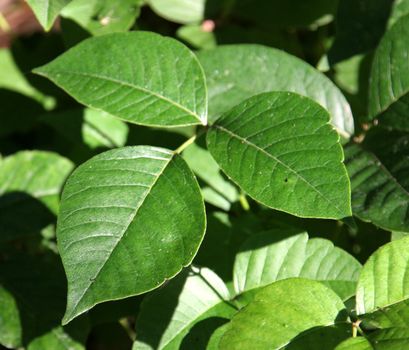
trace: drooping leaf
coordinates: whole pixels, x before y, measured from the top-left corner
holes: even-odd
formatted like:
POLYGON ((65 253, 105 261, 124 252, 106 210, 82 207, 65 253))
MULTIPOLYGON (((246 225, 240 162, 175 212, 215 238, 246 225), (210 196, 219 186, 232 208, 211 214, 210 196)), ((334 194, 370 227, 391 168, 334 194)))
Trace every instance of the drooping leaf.
POLYGON ((201 25, 190 24, 190 25, 181 26, 177 31, 177 37, 181 39, 189 44, 193 47, 197 49, 212 49, 217 46, 217 42, 215 34, 213 32, 205 31, 201 25))
POLYGON ((381 309, 386 313, 388 308, 402 301, 409 299, 409 282, 407 275, 409 260, 409 238, 407 237, 391 242, 383 246, 374 253, 363 266, 358 282, 356 298, 356 309, 358 315, 363 315, 368 313, 372 313, 381 309))
POLYGON ((138 124, 154 126, 180 126, 206 124, 207 114, 207 93, 203 71, 194 54, 182 44, 173 39, 146 32, 130 32, 128 33, 115 33, 87 39, 46 65, 35 69, 35 73, 45 76, 62 88, 79 101, 87 106, 102 110, 123 120, 138 124))
POLYGON ((142 4, 142 0, 124 0, 120 1, 106 0, 72 0, 70 4, 61 11, 61 15, 74 21, 81 25, 85 29, 94 35, 99 35, 117 32, 126 31, 131 28, 140 13, 140 8, 142 4))
POLYGON ((71 0, 26 0, 32 9, 36 17, 42 26, 46 31, 50 30, 53 25, 55 20, 60 12, 71 0))
POLYGON ((183 24, 188 23, 194 23, 203 20, 205 9, 206 0, 148 0, 148 2, 151 7, 156 13, 162 17, 174 22, 183 24))
MULTIPOLYGON (((344 311, 344 305, 337 295, 330 289, 318 282, 297 278, 291 278, 276 282, 260 290, 256 295, 254 300, 234 316, 228 329, 221 340, 220 349, 282 349, 289 345, 296 336, 311 335, 315 331, 321 331, 325 327, 343 323, 347 320, 344 311)), ((344 337, 348 337, 347 332, 344 337)))
POLYGON ((274 230, 251 236, 242 246, 240 251, 236 257, 234 268, 234 282, 236 294, 244 293, 250 291, 254 293, 258 289, 276 281, 292 277, 299 277, 316 280, 322 282, 334 290, 344 300, 354 295, 356 285, 361 267, 360 263, 353 257, 341 249, 334 246, 332 242, 324 239, 318 238, 309 239, 307 233, 294 230, 274 230))
POLYGON ((309 99, 293 93, 281 92, 272 92, 255 96, 240 104, 224 115, 212 126, 207 135, 208 149, 225 173, 254 199, 269 207, 302 217, 331 218, 339 219, 351 215, 349 180, 343 163, 343 154, 338 135, 328 123, 329 115, 321 106, 309 99))
POLYGON ((409 111, 409 66, 408 62, 409 14, 399 19, 387 32, 380 43, 376 51, 373 62, 370 81, 369 98, 369 116, 371 119, 378 118, 380 125, 385 125, 398 130, 409 131, 409 119, 407 118, 409 111))
POLYGON ((77 168, 68 180, 63 192, 57 230, 58 245, 68 279, 68 303, 63 322, 66 323, 95 305, 104 301, 119 299, 143 293, 159 286, 168 278, 175 276, 182 268, 191 262, 197 251, 204 234, 205 224, 204 204, 196 179, 181 157, 169 150, 147 146, 120 148, 102 153, 77 168))
POLYGON ((328 54, 331 65, 344 60, 358 54, 365 53, 375 48, 379 42, 386 29, 388 18, 392 5, 393 1, 387 0, 370 1, 364 0, 340 0, 338 10, 336 17, 336 34, 334 42, 328 54))
POLYGON ((67 327, 61 327, 60 322, 64 309, 66 283, 60 261, 52 256, 31 258, 21 255, 16 255, 0 263, 0 344, 13 348, 18 348, 22 346, 30 350, 46 350, 85 349, 84 343, 88 330, 88 320, 80 319, 67 327))
POLYGON ((345 153, 345 161, 351 182, 352 200, 352 209, 354 214, 362 220, 367 221, 388 230, 409 231, 409 217, 408 213, 409 203, 409 195, 408 191, 400 182, 408 180, 403 176, 395 177, 381 162, 372 152, 369 152, 357 145, 351 144, 344 149, 345 153))
POLYGON ((354 133, 354 123, 349 105, 340 91, 327 77, 303 61, 282 51, 257 45, 233 45, 220 47, 216 49, 203 51, 199 53, 198 57, 205 70, 209 92, 209 121, 214 122, 216 118, 247 98, 263 92, 274 91, 291 91, 311 98, 327 109, 331 116, 332 123, 341 135, 347 138, 354 133))
POLYGON ((237 310, 226 301, 230 298, 228 291, 222 280, 210 270, 203 268, 199 269, 194 267, 185 271, 163 288, 155 292, 144 300, 141 307, 141 311, 136 322, 136 329, 137 339, 132 350, 147 349, 181 349, 186 348, 181 345, 193 330, 195 325, 205 321, 216 321, 220 319, 229 319, 237 310))

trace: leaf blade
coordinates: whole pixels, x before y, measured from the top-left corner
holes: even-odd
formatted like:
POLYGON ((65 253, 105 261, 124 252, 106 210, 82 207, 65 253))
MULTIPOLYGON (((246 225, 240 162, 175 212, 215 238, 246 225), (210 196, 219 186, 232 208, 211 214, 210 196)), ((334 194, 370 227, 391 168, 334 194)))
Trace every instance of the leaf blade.
POLYGON ((148 146, 137 146, 117 149, 100 154, 78 168, 69 179, 63 192, 61 209, 57 230, 58 243, 68 280, 68 299, 67 310, 63 322, 67 323, 99 302, 118 299, 152 290, 162 284, 166 278, 171 278, 193 259, 202 240, 205 227, 205 220, 203 199, 194 176, 181 157, 167 150, 148 146), (126 276, 133 275, 133 281, 129 281, 126 276), (162 253, 158 256, 153 251, 157 250, 162 253), (173 203, 170 207, 165 203, 173 203), (88 261, 86 268, 84 260, 88 261))
POLYGON ((302 217, 341 218, 351 215, 349 192, 349 181, 343 163, 343 153, 338 141, 338 136, 328 123, 329 116, 323 108, 309 99, 296 94, 284 92, 273 92, 258 95, 240 104, 222 116, 207 134, 207 144, 210 152, 224 172, 245 191, 256 200, 267 206, 302 217), (250 169, 249 173, 242 171, 244 166, 250 169), (329 179, 329 182, 322 182, 323 178, 329 179), (304 198, 299 200, 301 193, 304 198), (309 206, 314 202, 315 206, 309 206), (333 187, 336 182, 338 186, 333 187))
POLYGON ((207 124, 207 92, 203 71, 195 55, 182 44, 173 39, 146 32, 131 32, 127 33, 115 33, 87 39, 46 65, 35 69, 35 73, 45 76, 66 91, 80 102, 90 107, 104 111, 126 121, 142 125, 171 127, 203 124, 207 124), (112 64, 112 59, 117 59, 117 64, 112 64))

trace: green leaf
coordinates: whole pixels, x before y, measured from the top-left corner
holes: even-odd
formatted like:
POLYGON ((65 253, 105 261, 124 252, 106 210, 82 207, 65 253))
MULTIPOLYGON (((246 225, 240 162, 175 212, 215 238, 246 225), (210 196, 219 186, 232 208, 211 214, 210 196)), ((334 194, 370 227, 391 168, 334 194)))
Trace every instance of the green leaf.
POLYGON ((210 199, 206 198, 206 194, 209 194, 209 191, 203 193, 206 201, 219 207, 226 210, 229 210, 232 203, 238 200, 239 195, 236 187, 229 181, 222 176, 218 165, 207 150, 199 145, 195 143, 184 150, 183 157, 185 159, 189 166, 203 182, 210 186, 209 190, 214 190, 210 193, 214 194, 210 199), (214 195, 223 197, 214 202, 214 195))
POLYGON ((183 349, 182 343, 194 327, 205 320, 230 318, 236 311, 228 302, 229 294, 222 280, 210 270, 203 268, 194 268, 185 271, 163 288, 155 292, 144 300, 141 307, 141 311, 136 322, 137 339, 132 350, 147 349, 183 349))
POLYGON ((60 194, 65 180, 74 167, 69 160, 51 152, 35 151, 22 151, 5 158, 0 162, 0 244, 26 236, 38 235, 40 231, 55 221, 55 216, 58 211, 60 194))
POLYGON ((80 319, 67 327, 61 327, 60 320, 64 310, 66 287, 64 275, 60 261, 51 255, 44 257, 38 256, 34 258, 17 254, 10 258, 3 259, 0 265, 0 344, 14 348, 24 347, 30 350, 44 350, 85 349, 84 343, 88 332, 88 319, 80 319))
POLYGON ((215 33, 204 30, 202 25, 197 25, 192 24, 188 25, 182 26, 177 30, 177 37, 188 43, 190 45, 197 49, 214 49, 217 45, 217 41, 215 33))
POLYGON ((274 91, 291 91, 311 98, 328 110, 331 116, 332 123, 341 135, 347 138, 354 133, 354 124, 352 115, 349 105, 340 91, 327 77, 300 59, 279 50, 258 45, 231 45, 200 52, 198 56, 206 74, 209 93, 209 121, 214 122, 216 118, 247 98, 263 92, 274 91))
POLYGON ((209 340, 207 345, 206 350, 219 350, 220 344, 220 342, 226 331, 228 330, 229 324, 224 324, 215 330, 209 340))
POLYGON ((379 0, 375 1, 359 0, 340 0, 336 20, 336 34, 334 42, 328 54, 330 63, 334 64, 358 54, 365 53, 373 49, 377 46, 385 31, 389 14, 393 3, 391 0, 379 0))
POLYGON ((281 349, 289 345, 295 337, 302 336, 315 331, 319 331, 324 327, 346 322, 346 315, 343 303, 333 291, 318 282, 297 278, 291 278, 276 282, 264 288, 256 295, 254 300, 234 316, 229 328, 221 340, 220 349, 281 349))
POLYGON ((57 230, 58 245, 68 279, 68 303, 63 322, 67 323, 77 316, 101 302, 123 298, 143 293, 159 286, 167 279, 174 276, 192 261, 203 238, 205 227, 205 217, 203 199, 194 175, 180 156, 168 150, 147 146, 121 148, 102 153, 88 161, 75 170, 68 180, 63 192, 57 230))
POLYGON ((101 147, 108 148, 121 147, 126 144, 129 128, 124 122, 104 112, 88 108, 82 110, 70 110, 57 113, 48 113, 41 117, 40 121, 49 125, 66 138, 76 145, 83 143, 93 150, 101 147))
POLYGON ((0 51, 0 69, 2 70, 2 74, 0 76, 0 87, 3 88, 18 92, 26 96, 30 97, 44 105, 44 107, 51 107, 54 103, 53 98, 48 97, 31 85, 23 73, 19 68, 17 64, 14 59, 13 55, 10 49, 6 48, 2 48, 0 51))
POLYGON ((409 14, 409 1, 407 0, 395 0, 388 22, 388 27, 390 27, 397 22, 397 20, 406 15, 409 14))
POLYGON ((119 1, 111 0, 74 0, 61 11, 61 16, 68 18, 78 23, 85 29, 94 35, 99 35, 117 32, 126 31, 131 28, 140 13, 140 8, 142 4, 142 0, 123 0, 119 1))
POLYGON ((366 151, 357 145, 351 144, 344 149, 345 153, 345 161, 351 182, 352 198, 352 209, 354 214, 362 220, 369 222, 388 230, 409 231, 409 194, 407 189, 401 184, 401 180, 406 181, 404 175, 397 178, 389 171, 373 153, 366 151))
POLYGON ((27 2, 30 6, 39 22, 46 31, 50 30, 53 25, 55 20, 60 12, 71 0, 27 0, 27 2))
POLYGON ((4 158, 0 165, 0 195, 4 195, 12 192, 23 192, 30 195, 43 203, 55 214, 58 212, 59 198, 62 187, 67 177, 73 168, 72 162, 65 158, 51 152, 39 151, 22 151, 4 158))
POLYGON ((110 34, 85 40, 50 63, 33 71, 48 78, 86 106, 101 110, 129 122, 152 126, 183 126, 201 124, 206 124, 207 112, 207 93, 203 71, 194 54, 176 40, 147 32, 131 32, 110 34))
POLYGON ((174 22, 183 24, 188 23, 194 23, 203 20, 205 9, 206 0, 148 0, 148 2, 153 11, 154 11, 160 16, 164 18, 174 22))
POLYGON ((380 330, 373 333, 368 336, 368 338, 374 350, 406 350, 409 342, 409 328, 389 328, 391 329, 380 330))
POLYGON ((357 288, 356 301, 357 314, 361 315, 373 312, 383 308, 388 307, 405 300, 409 298, 409 280, 405 277, 409 266, 409 238, 407 237, 396 241, 391 242, 381 247, 368 259, 363 268, 360 275, 357 288))
POLYGON ((304 27, 330 23, 336 11, 339 0, 310 0, 306 2, 302 0, 241 0, 230 2, 234 16, 248 21, 258 23, 269 28, 282 27, 291 27, 286 29, 297 27, 304 27))
POLYGON ((293 229, 289 230, 274 230, 251 236, 242 246, 240 251, 236 257, 234 268, 234 280, 235 290, 237 294, 254 290, 280 280, 292 277, 299 277, 316 280, 322 282, 334 290, 344 300, 354 295, 361 265, 356 259, 341 249, 333 246, 333 242, 319 238, 308 239, 308 233, 293 229))
POLYGON ((373 350, 373 348, 367 339, 363 337, 356 337, 354 338, 350 338, 344 341, 335 348, 335 350, 373 350))
POLYGON ((360 319, 365 322, 363 324, 369 328, 382 328, 405 327, 405 328, 409 327, 409 300, 407 299, 394 304, 382 307, 375 311, 367 314, 361 315, 360 319))
POLYGON ((378 118, 381 125, 385 125, 395 129, 409 131, 409 122, 407 117, 409 110, 409 66, 407 58, 408 54, 409 20, 409 14, 398 20, 394 26, 385 34, 376 51, 373 62, 370 81, 369 98, 369 116, 371 119, 378 118))
POLYGON ((207 142, 209 151, 226 174, 254 199, 269 207, 302 217, 330 218, 339 219, 351 216, 349 180, 343 163, 343 151, 338 141, 339 137, 328 123, 329 115, 321 106, 309 99, 296 94, 284 92, 273 92, 258 95, 243 102, 221 117, 207 133, 207 142))

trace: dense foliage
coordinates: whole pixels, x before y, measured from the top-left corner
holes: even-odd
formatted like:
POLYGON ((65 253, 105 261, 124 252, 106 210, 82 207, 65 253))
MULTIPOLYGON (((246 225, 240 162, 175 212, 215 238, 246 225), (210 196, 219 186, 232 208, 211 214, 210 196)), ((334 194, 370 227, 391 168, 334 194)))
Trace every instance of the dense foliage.
POLYGON ((409 183, 409 1, 405 0, 250 0, 122 0, 27 0, 44 31, 24 37, 15 37, 11 46, 0 51, 0 347, 36 349, 201 349, 404 350, 409 348, 409 183))

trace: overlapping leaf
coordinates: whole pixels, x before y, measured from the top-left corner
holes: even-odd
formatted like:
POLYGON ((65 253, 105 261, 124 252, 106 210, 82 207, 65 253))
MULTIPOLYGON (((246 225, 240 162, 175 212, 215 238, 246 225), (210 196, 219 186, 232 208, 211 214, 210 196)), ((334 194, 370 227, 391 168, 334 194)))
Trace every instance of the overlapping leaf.
POLYGON ((206 0, 147 0, 152 9, 159 15, 171 21, 178 23, 193 23, 201 21, 203 19, 205 10, 206 0))
POLYGON ((352 115, 349 105, 340 91, 328 78, 301 60, 282 51, 257 45, 231 45, 200 52, 198 57, 205 70, 209 92, 209 119, 212 123, 219 116, 247 98, 263 92, 274 91, 291 91, 310 97, 328 110, 331 116, 332 123, 341 135, 347 138, 354 132, 354 124, 352 115))
POLYGON ((382 247, 371 256, 365 264, 360 275, 357 288, 356 301, 357 314, 362 315, 372 323, 379 327, 388 327, 390 322, 395 318, 400 319, 400 322, 396 325, 409 324, 407 305, 407 301, 409 298, 409 283, 407 276, 409 257, 409 238, 407 237, 394 241, 382 247), (375 316, 378 311, 380 318, 375 316), (372 315, 364 316, 369 313, 372 315))
POLYGON ((252 197, 267 206, 301 217, 333 218, 337 219, 351 216, 349 180, 343 163, 343 153, 336 133, 328 123, 329 115, 321 106, 309 99, 296 94, 284 92, 273 92, 258 95, 243 102, 221 117, 207 134, 208 149, 225 173, 252 197))
MULTIPOLYGON (((256 295, 254 300, 234 316, 227 331, 222 338, 220 345, 220 350, 227 349, 231 350, 242 349, 282 349, 288 346, 293 342, 295 337, 299 336, 302 343, 302 336, 313 336, 314 332, 321 332, 323 327, 327 327, 345 323, 344 305, 337 295, 330 289, 318 282, 297 278, 292 278, 276 282, 262 289, 256 295)), ((348 333, 344 331, 344 338, 348 337, 348 333)), ((298 349, 303 347, 294 347, 298 349)))
POLYGON ((140 14, 140 8, 142 4, 142 0, 124 0, 120 1, 110 0, 72 0, 70 4, 61 11, 61 15, 78 23, 85 29, 94 35, 99 35, 128 30, 134 24, 135 20, 140 14))
MULTIPOLYGON (((345 149, 346 164, 351 182, 352 200, 352 207, 354 215, 365 221, 371 222, 378 226, 390 230, 404 231, 409 231, 409 197, 405 167, 405 158, 401 158, 399 163, 394 164, 394 171, 395 175, 389 171, 373 153, 365 150, 361 147, 357 145, 349 145, 345 149)), ((392 152, 388 152, 391 157, 392 152)))
POLYGON ((71 0, 26 0, 32 9, 38 20, 45 30, 50 30, 53 25, 55 20, 60 12, 71 0))
POLYGON ((203 237, 205 226, 204 204, 196 179, 181 157, 168 150, 146 146, 138 146, 115 149, 98 155, 79 167, 69 178, 63 192, 57 231, 59 248, 68 279, 68 304, 64 319, 65 323, 99 303, 105 301, 123 298, 142 293, 155 288, 162 284, 166 278, 171 278, 192 261, 203 237))
POLYGON ((409 70, 408 57, 409 51, 408 47, 409 39, 409 14, 399 19, 385 35, 377 48, 373 62, 371 74, 369 94, 369 114, 371 118, 379 118, 380 125, 386 125, 395 129, 409 131, 409 119, 407 118, 409 111, 409 70))
POLYGON ((202 331, 198 333, 199 338, 205 338, 203 332, 205 328, 200 328, 201 324, 205 325, 206 321, 214 324, 209 326, 214 329, 228 320, 237 310, 228 303, 229 294, 222 280, 210 270, 203 268, 194 268, 186 271, 173 280, 164 288, 155 292, 143 302, 136 326, 137 339, 132 350, 147 349, 174 349, 187 348, 186 343, 189 339, 189 332, 202 331), (193 329, 195 325, 199 330, 193 329))
POLYGON ((345 300, 354 294, 361 266, 358 261, 342 249, 335 247, 330 241, 319 238, 308 239, 308 234, 297 230, 276 230, 252 236, 245 242, 236 258, 234 269, 234 281, 236 293, 253 292, 259 288, 280 280, 292 277, 299 277, 321 281, 332 289, 345 300))
POLYGON ((180 126, 206 124, 207 116, 207 93, 203 71, 196 58, 185 46, 173 39, 163 37, 157 34, 145 32, 131 32, 109 34, 85 40, 50 63, 34 70, 35 72, 48 78, 66 91, 83 104, 109 113, 132 123, 154 126, 180 126))

